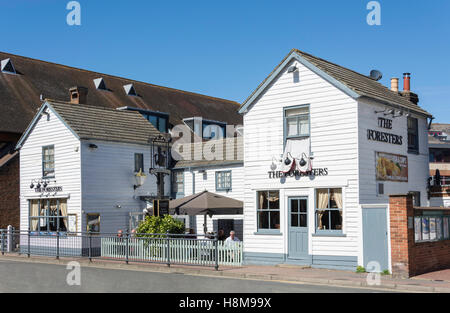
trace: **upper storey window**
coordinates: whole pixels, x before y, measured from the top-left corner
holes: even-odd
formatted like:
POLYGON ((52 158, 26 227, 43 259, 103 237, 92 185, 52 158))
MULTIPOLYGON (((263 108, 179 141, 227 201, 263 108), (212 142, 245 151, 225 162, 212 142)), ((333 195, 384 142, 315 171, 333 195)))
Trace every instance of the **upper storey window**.
POLYGON ((410 117, 408 117, 407 125, 408 127, 408 152, 417 153, 419 152, 419 142, 418 123, 418 119, 410 117))
POLYGON ((286 137, 287 139, 305 137, 310 137, 310 117, 309 106, 299 108, 287 109, 285 111, 285 117, 286 137))
POLYGON ((53 145, 51 146, 47 146, 42 148, 42 158, 43 178, 54 178, 55 176, 55 160, 54 147, 53 145))
POLYGON ((198 136, 206 140, 215 139, 219 139, 226 138, 226 123, 215 121, 206 120, 199 117, 190 118, 184 119, 185 124, 198 136))

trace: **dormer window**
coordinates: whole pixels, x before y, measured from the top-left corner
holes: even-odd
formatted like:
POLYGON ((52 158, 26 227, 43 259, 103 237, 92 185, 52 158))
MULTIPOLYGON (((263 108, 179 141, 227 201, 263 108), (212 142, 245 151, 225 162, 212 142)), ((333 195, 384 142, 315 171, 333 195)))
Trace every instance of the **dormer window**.
POLYGON ((2 60, 1 63, 1 71, 4 73, 16 74, 16 71, 14 66, 11 60, 11 59, 7 58, 9 59, 2 60))
POLYGON ((129 85, 124 85, 124 88, 127 95, 132 96, 137 96, 137 94, 133 84, 127 84, 129 85))
POLYGON ((123 110, 136 111, 142 114, 142 116, 148 120, 156 129, 162 133, 168 133, 169 121, 169 114, 161 112, 158 112, 142 109, 130 107, 120 107, 122 108, 118 108, 118 110, 123 110))
POLYGON ((94 79, 94 83, 97 90, 107 90, 106 85, 106 84, 103 78, 96 78, 98 79, 94 79))
POLYGON ((215 121, 206 120, 199 117, 192 118, 188 118, 183 120, 188 127, 192 129, 192 130, 197 136, 201 137, 206 140, 215 139, 219 139, 226 138, 226 123, 215 121))

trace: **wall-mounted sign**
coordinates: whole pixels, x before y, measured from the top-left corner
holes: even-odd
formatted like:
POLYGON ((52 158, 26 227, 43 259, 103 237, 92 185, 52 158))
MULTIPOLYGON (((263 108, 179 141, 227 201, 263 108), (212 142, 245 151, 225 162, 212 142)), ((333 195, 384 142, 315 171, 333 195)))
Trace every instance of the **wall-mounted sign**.
POLYGON ((292 171, 288 173, 285 173, 281 171, 270 171, 268 172, 270 180, 271 179, 278 179, 286 177, 300 177, 321 176, 328 176, 329 172, 328 173, 328 168, 319 168, 317 169, 312 169, 311 171, 305 172, 296 171, 292 171))
POLYGON ((380 142, 383 142, 396 145, 403 145, 403 137, 401 136, 396 135, 379 131, 368 129, 367 132, 367 136, 368 140, 380 142))
POLYGON ((379 117, 381 118, 378 118, 378 126, 381 128, 389 129, 392 130, 393 126, 393 121, 389 119, 383 118, 379 117))
POLYGON ((154 200, 153 202, 153 206, 154 216, 160 216, 162 217, 166 215, 169 215, 169 200, 154 200))
POLYGON ((39 188, 35 188, 35 192, 38 193, 42 193, 49 192, 47 193, 61 192, 63 191, 63 187, 58 186, 56 187, 48 187, 42 188, 44 187, 39 188))
POLYGON ((376 180, 381 181, 408 182, 408 160, 407 156, 398 155, 386 153, 378 152, 376 154, 376 180))

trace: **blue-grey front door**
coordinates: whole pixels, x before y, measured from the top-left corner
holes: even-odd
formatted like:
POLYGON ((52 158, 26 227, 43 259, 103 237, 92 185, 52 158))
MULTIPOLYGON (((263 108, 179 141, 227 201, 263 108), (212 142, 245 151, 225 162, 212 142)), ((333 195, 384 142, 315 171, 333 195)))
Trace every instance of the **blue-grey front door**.
POLYGON ((305 260, 309 259, 308 256, 308 198, 306 197, 294 198, 289 198, 289 230, 288 247, 289 245, 288 257, 289 259, 300 260, 305 260))
POLYGON ((388 241, 387 218, 386 208, 368 208, 363 210, 363 238, 364 260, 364 264, 365 268, 372 271, 374 268, 368 268, 369 263, 374 262, 378 262, 380 271, 389 269, 388 252, 388 241))

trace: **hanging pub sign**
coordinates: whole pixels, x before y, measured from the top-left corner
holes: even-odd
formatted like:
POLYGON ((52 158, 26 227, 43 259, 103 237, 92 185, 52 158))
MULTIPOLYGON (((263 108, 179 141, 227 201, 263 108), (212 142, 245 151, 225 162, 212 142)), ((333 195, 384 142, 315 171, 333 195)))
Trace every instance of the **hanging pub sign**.
POLYGON ((35 192, 38 193, 48 193, 61 192, 63 191, 63 187, 59 186, 55 187, 45 187, 35 188, 35 192))
POLYGON ((169 200, 154 200, 153 203, 153 210, 154 214, 152 215, 157 216, 164 217, 165 215, 169 215, 169 200))
POLYGON ((376 152, 376 179, 379 181, 407 182, 408 182, 408 160, 407 156, 386 153, 380 152, 376 152))
POLYGON ((310 171, 305 172, 301 172, 297 170, 288 172, 287 173, 282 171, 270 171, 268 172, 269 176, 269 179, 278 179, 288 177, 307 177, 316 176, 314 177, 321 176, 327 176, 329 175, 328 168, 316 168, 318 169, 313 169, 310 171))

